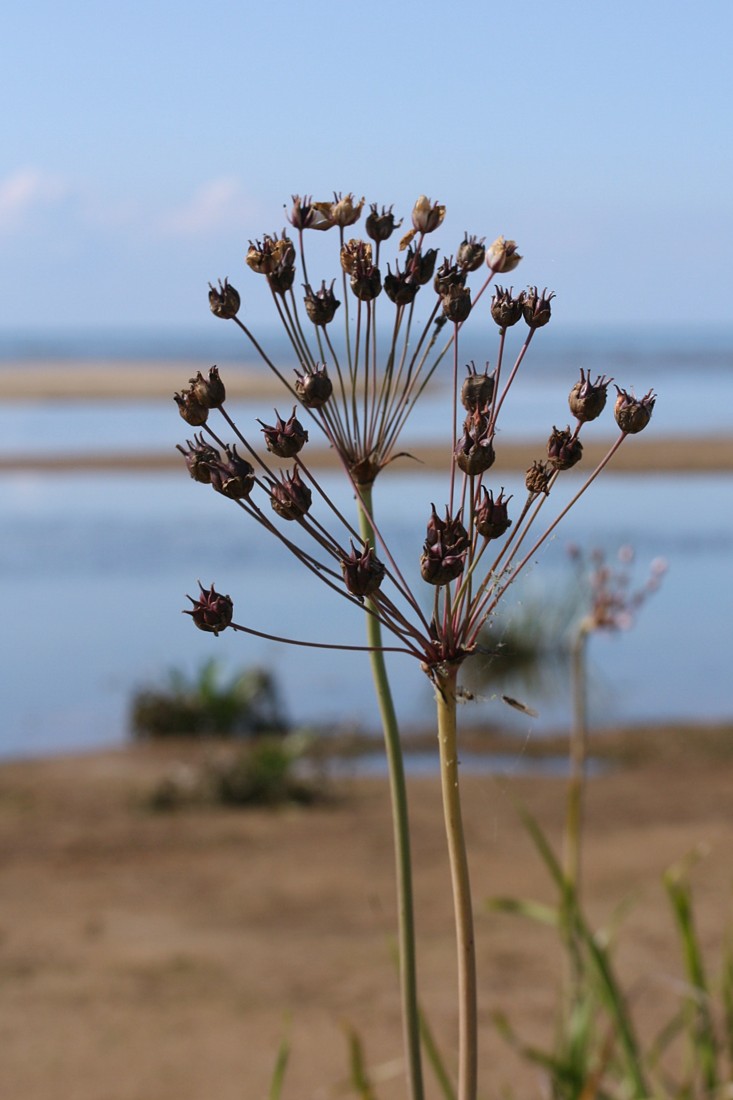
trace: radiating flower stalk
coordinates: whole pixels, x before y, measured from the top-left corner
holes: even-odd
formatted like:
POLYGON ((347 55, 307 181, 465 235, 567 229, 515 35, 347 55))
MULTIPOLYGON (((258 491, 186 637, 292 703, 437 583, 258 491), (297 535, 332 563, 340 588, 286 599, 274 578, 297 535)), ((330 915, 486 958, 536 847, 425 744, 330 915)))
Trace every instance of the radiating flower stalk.
POLYGON ((231 499, 336 594, 367 615, 368 635, 366 647, 290 639, 235 622, 231 598, 203 587, 189 610, 196 625, 215 634, 226 628, 300 645, 370 651, 387 746, 397 851, 401 967, 408 1086, 411 1100, 422 1099, 409 840, 403 762, 396 719, 383 658, 387 651, 415 657, 435 687, 444 812, 455 909, 459 997, 458 1100, 475 1100, 477 1089, 476 973, 470 886, 461 812, 456 717, 459 671, 463 660, 479 648, 479 634, 507 589, 628 436, 645 428, 656 400, 651 391, 641 400, 619 388, 614 413, 621 433, 570 499, 545 522, 550 497, 558 479, 582 460, 581 429, 603 412, 610 379, 581 374, 568 396, 574 427, 553 428, 543 452, 526 472, 524 499, 512 508, 503 488, 490 483, 498 417, 535 334, 550 321, 553 293, 495 286, 489 308, 475 309, 495 276, 513 271, 521 260, 514 242, 501 237, 490 246, 467 234, 455 253, 437 266, 437 249, 426 248, 426 237, 442 225, 446 208, 421 196, 412 211, 412 226, 399 243, 403 258, 383 274, 381 250, 400 224, 389 209, 373 204, 365 221, 366 239, 346 238, 345 230, 360 219, 364 201, 336 195, 330 204, 295 197, 289 215, 295 242, 284 232, 250 243, 246 264, 266 280, 298 366, 292 378, 274 363, 240 316, 241 296, 227 280, 210 289, 211 312, 236 324, 293 398, 292 415, 261 426, 261 442, 239 429, 227 412, 225 391, 217 369, 196 376, 176 398, 183 420, 198 430, 181 450, 192 477, 231 499), (409 566, 398 562, 373 508, 373 485, 381 470, 397 458, 401 432, 423 390, 444 359, 450 364, 453 386, 453 432, 449 479, 441 507, 431 504, 422 551, 409 566), (317 424, 338 457, 358 503, 358 520, 352 522, 330 499, 307 461, 309 434, 299 416, 317 424), (315 289, 308 276, 305 244, 308 231, 338 229, 341 291, 345 300, 343 341, 331 337, 340 303, 335 294, 336 279, 315 289), (480 323, 497 326, 498 346, 494 367, 478 370, 472 362, 461 379, 461 331, 471 315, 481 312, 480 323), (429 611, 415 581, 416 569, 433 594, 429 611), (511 332, 521 321, 524 335, 510 356, 511 332), (293 288, 299 263, 305 292, 300 302, 293 288), (429 302, 419 322, 415 304, 420 293, 429 302), (212 410, 225 427, 212 428, 212 410), (218 431, 234 435, 226 443, 218 431), (472 296, 470 276, 478 283, 472 296))

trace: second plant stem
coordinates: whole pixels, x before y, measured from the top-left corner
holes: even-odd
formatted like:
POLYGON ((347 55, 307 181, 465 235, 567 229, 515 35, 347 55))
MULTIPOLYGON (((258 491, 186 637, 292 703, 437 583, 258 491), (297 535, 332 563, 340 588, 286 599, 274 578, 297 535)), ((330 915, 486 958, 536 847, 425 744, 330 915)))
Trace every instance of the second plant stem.
MULTIPOLYGON (((383 652, 381 626, 375 615, 366 614, 366 626, 373 677, 385 741, 391 797, 397 886, 399 964, 405 1053, 406 1057, 409 1100, 423 1100, 424 1092, 422 1074, 420 1037, 420 1020, 417 993, 417 977, 410 837, 404 761, 397 720, 383 652)), ((361 508, 359 512, 360 533, 373 547, 376 539, 367 515, 361 508)), ((372 488, 361 486, 360 491, 366 510, 372 515, 372 488)))
POLYGON ((436 677, 436 697, 442 795, 453 894, 457 950, 459 1013, 459 1067, 457 1100, 475 1100, 477 1092, 477 988, 474 932, 470 880, 461 809, 457 739, 457 665, 447 665, 436 677))

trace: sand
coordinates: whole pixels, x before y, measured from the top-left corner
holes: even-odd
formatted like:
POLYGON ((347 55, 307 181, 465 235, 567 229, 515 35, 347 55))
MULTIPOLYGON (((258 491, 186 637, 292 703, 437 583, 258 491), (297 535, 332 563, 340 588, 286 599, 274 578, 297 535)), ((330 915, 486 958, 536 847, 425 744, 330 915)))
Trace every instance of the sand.
MULTIPOLYGON (((199 808, 152 814, 143 804, 157 777, 201 751, 189 746, 135 747, 128 750, 6 764, 0 767, 0 1035, 0 1095, 25 1100, 233 1100, 265 1096, 278 1044, 287 1031, 293 1045, 284 1096, 306 1100, 342 1096, 347 1064, 345 1027, 359 1030, 382 1100, 402 1097, 399 1003, 389 944, 394 929, 394 892, 387 790, 384 780, 349 778, 330 782, 328 801, 319 806, 243 811, 199 808)), ((694 874, 700 934, 713 964, 718 957, 725 920, 730 917, 732 728, 717 730, 663 730, 599 740, 613 762, 590 786, 585 871, 586 894, 592 919, 603 923, 622 899, 635 898, 623 929, 618 957, 642 1030, 675 1008, 681 962, 659 876, 668 865, 698 846, 707 852, 694 874)), ((502 893, 553 900, 547 876, 517 820, 513 799, 522 799, 558 843, 562 824, 564 784, 559 778, 465 776, 466 826, 473 872, 480 980, 482 1096, 496 1096, 505 1084, 519 1096, 540 1094, 536 1072, 519 1063, 492 1030, 492 1012, 504 1010, 527 1038, 550 1041, 559 961, 552 931, 486 912, 485 899, 502 893)), ((451 905, 436 778, 410 780, 422 1000, 440 1044, 450 1053, 456 1028, 451 905)))

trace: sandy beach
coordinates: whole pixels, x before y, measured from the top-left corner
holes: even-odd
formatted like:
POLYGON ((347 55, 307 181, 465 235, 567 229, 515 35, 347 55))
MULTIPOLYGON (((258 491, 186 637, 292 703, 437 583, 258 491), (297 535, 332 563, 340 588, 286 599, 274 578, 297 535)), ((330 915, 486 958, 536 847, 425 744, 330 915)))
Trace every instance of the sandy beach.
MULTIPOLYGON (((179 391, 193 371, 191 364, 122 362, 81 366, 37 362, 3 370, 3 402, 13 402, 156 401, 170 400, 174 392, 179 391)), ((687 436, 679 438, 667 438, 647 432, 620 449, 613 461, 613 470, 628 472, 721 472, 733 470, 733 439, 726 435, 687 436)), ((115 452, 100 450, 79 452, 72 447, 60 455, 40 455, 31 450, 0 456, 0 472, 20 470, 57 471, 167 470, 180 468, 181 458, 175 451, 115 452)), ((281 399, 283 390, 270 374, 252 367, 235 368, 227 372, 227 393, 232 399, 281 399)), ((540 455, 537 440, 502 439, 497 455, 497 472, 524 470, 540 455)), ((412 456, 424 471, 442 468, 446 460, 445 449, 429 441, 411 450, 412 456)), ((308 448, 309 464, 316 468, 336 467, 338 461, 331 450, 314 441, 308 448)), ((603 457, 614 435, 604 440, 591 439, 584 444, 584 465, 589 469, 603 457)), ((404 470, 407 459, 394 465, 404 470)))
MULTIPOLYGON (((201 755, 200 747, 138 745, 122 751, 4 764, 0 769, 1 912, 0 1095, 28 1100, 205 1100, 265 1096, 278 1044, 287 1031, 293 1045, 284 1096, 311 1099, 343 1096, 347 1062, 345 1028, 357 1028, 383 1100, 405 1096, 400 1075, 399 1004, 389 945, 395 922, 387 785, 380 779, 334 779, 322 806, 244 811, 198 808, 153 814, 144 803, 157 778, 201 755)), ((706 853, 694 873, 699 931, 713 967, 719 962, 724 923, 730 916, 731 787, 732 729, 690 729, 609 734, 596 742, 606 761, 605 773, 591 781, 584 880, 590 915, 602 924, 622 899, 634 899, 620 938, 618 958, 642 1032, 672 1013, 679 992, 680 954, 660 879, 663 869, 696 848, 706 853)), ((488 915, 484 900, 502 893, 553 900, 547 876, 517 820, 514 799, 520 799, 537 816, 555 844, 561 836, 564 784, 559 778, 471 776, 464 779, 466 821, 473 873, 480 979, 482 1095, 495 1096, 508 1084, 516 1095, 541 1095, 537 1072, 518 1062, 492 1029, 491 1014, 502 1009, 528 1039, 550 1042, 559 960, 553 933, 508 916, 488 915)), ((422 1000, 438 1040, 450 1051, 456 1028, 450 894, 436 778, 410 781, 422 1000)))

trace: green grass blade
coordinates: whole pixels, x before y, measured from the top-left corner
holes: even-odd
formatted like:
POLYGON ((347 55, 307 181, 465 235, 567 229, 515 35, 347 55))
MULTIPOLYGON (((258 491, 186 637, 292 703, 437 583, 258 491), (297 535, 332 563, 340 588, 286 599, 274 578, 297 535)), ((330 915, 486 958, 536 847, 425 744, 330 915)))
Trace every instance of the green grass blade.
POLYGON ((288 1037, 286 1035, 281 1042, 278 1050, 268 1095, 268 1100, 280 1100, 284 1078, 290 1053, 290 1045, 288 1037))
POLYGON ((560 927, 560 916, 556 908, 528 899, 521 899, 509 897, 495 897, 486 903, 489 911, 516 914, 545 925, 556 928, 560 927))
POLYGON ((347 1034, 349 1049, 350 1080, 355 1093, 363 1100, 376 1100, 376 1094, 367 1070, 361 1039, 354 1029, 348 1027, 347 1034))
POLYGON ((454 1085, 438 1047, 424 1012, 420 1011, 419 1018, 421 1042, 429 1063, 432 1069, 444 1100, 456 1100, 456 1094, 454 1085))

